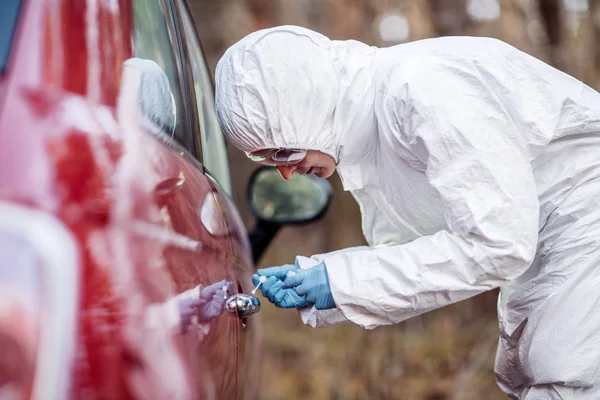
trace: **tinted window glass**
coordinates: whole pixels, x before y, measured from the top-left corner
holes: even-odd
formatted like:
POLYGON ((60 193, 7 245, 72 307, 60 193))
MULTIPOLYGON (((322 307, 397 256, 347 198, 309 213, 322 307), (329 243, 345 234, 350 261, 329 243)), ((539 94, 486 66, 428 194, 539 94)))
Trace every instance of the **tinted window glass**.
POLYGON ((205 166, 218 181, 227 193, 231 194, 231 181, 225 141, 216 115, 214 99, 214 90, 209 72, 190 16, 182 0, 179 1, 182 11, 183 27, 188 47, 194 84, 194 90, 197 101, 198 115, 202 146, 202 159, 205 166))
POLYGON ((177 42, 172 33, 167 22, 170 18, 168 3, 160 0, 134 0, 134 39, 133 44, 136 60, 130 60, 141 73, 140 102, 143 113, 152 123, 172 137, 192 154, 195 154, 192 134, 189 130, 186 121, 185 105, 182 94, 181 78, 178 73, 177 62, 177 42))
POLYGON ((10 50, 13 39, 14 32, 16 27, 21 1, 19 0, 1 0, 0 3, 0 73, 4 71, 8 62, 10 50))

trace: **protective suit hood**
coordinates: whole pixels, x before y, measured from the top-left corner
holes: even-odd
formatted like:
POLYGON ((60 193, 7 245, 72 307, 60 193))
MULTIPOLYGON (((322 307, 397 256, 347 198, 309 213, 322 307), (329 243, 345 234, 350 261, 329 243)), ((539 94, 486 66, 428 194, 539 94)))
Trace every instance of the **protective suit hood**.
POLYGON ((216 106, 219 120, 228 139, 238 148, 247 152, 275 148, 294 148, 321 151, 332 156, 339 165, 353 164, 369 156, 376 141, 373 136, 377 134, 374 110, 373 61, 377 49, 356 41, 332 41, 319 33, 297 26, 282 26, 252 33, 230 48, 218 63, 216 70, 216 106))

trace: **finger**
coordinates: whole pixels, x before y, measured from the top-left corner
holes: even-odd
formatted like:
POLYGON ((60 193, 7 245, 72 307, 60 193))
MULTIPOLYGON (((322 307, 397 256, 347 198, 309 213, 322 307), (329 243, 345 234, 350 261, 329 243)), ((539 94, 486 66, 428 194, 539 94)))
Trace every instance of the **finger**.
POLYGON ((260 276, 266 276, 268 277, 273 276, 277 278, 282 280, 286 277, 288 272, 298 269, 297 265, 287 264, 286 265, 280 266, 271 267, 257 270, 257 274, 260 276))
POLYGON ((298 295, 303 296, 306 300, 307 302, 312 304, 316 303, 316 292, 315 290, 311 290, 311 288, 306 285, 301 285, 295 288, 298 295))
POLYGON ((206 286, 208 287, 201 288, 199 296, 199 298, 205 301, 209 301, 218 289, 214 288, 215 287, 211 288, 210 286, 206 286))
POLYGON ((296 292, 299 296, 306 296, 309 291, 309 286, 303 283, 294 288, 296 292))
POLYGON ((275 267, 271 267, 262 269, 258 269, 256 272, 257 275, 262 276, 270 277, 273 276, 277 277, 281 272, 282 267, 278 266, 273 266, 275 267))
POLYGON ((282 282, 278 280, 278 281, 273 284, 268 290, 266 295, 269 300, 273 303, 274 303, 275 295, 283 289, 281 289, 282 283, 282 282))
POLYGON ((214 294, 213 299, 215 301, 224 302, 226 295, 224 291, 223 290, 219 290, 214 294))
POLYGON ((303 282, 305 276, 305 272, 302 270, 297 272, 293 275, 288 277, 284 280, 283 288, 290 288, 295 287, 299 285, 303 282))
POLYGON ((259 284, 260 280, 260 276, 257 274, 253 274, 252 276, 252 280, 253 284, 255 287, 259 284))
POLYGON ((222 280, 218 282, 217 282, 205 287, 205 290, 216 291, 214 290, 220 289, 228 283, 226 280, 222 280))
POLYGON ((218 282, 206 287, 202 289, 201 290, 200 294, 200 298, 206 299, 210 299, 215 293, 219 291, 223 292, 222 288, 227 285, 227 281, 223 280, 223 281, 218 282))
POLYGON ((300 296, 296 293, 294 289, 289 289, 285 292, 287 292, 287 297, 292 304, 293 302, 293 307, 297 308, 306 306, 308 303, 305 298, 300 296))
POLYGON ((306 298, 298 296, 295 292, 293 292, 293 296, 295 296, 296 306, 298 308, 306 307, 307 306, 312 305, 312 303, 309 303, 306 299, 306 298))
POLYGON ((264 297, 267 297, 268 290, 270 289, 272 285, 279 281, 278 279, 274 277, 269 277, 260 287, 264 297))
POLYGON ((219 307, 220 308, 224 308, 225 306, 225 299, 221 297, 222 298, 217 298, 212 301, 211 304, 212 304, 219 307))
POLYGON ((273 303, 278 307, 283 308, 288 308, 287 302, 284 303, 283 301, 287 291, 285 290, 280 290, 279 292, 275 294, 273 303))

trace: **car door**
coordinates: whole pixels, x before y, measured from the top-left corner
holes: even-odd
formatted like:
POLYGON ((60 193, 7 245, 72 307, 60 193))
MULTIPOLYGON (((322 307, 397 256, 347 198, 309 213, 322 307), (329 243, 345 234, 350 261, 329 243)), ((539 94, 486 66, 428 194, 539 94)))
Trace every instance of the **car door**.
MULTIPOLYGON (((27 358, 28 372, 35 370, 34 390, 54 398, 141 399, 158 398, 191 399, 235 398, 237 392, 239 318, 225 313, 225 297, 238 291, 229 258, 231 243, 215 185, 203 172, 197 117, 184 58, 176 10, 172 0, 122 0, 98 2, 31 0, 22 3, 22 23, 13 51, 0 122, 1 155, 0 194, 5 211, 11 204, 43 221, 53 220, 52 227, 25 223, 58 256, 52 259, 58 277, 52 290, 31 291, 43 295, 54 294, 54 301, 39 301, 44 327, 39 330, 44 351, 27 358), (46 388, 59 385, 54 396, 46 388)), ((49 288, 49 273, 33 259, 32 267, 43 271, 38 280, 49 288)), ((22 326, 10 328, 25 339, 35 332, 22 326)), ((24 253, 18 247, 9 242, 12 255, 24 253)), ((0 348, 19 347, 1 339, 0 348)), ((23 341, 23 346, 35 349, 35 341, 23 341)), ((28 293, 13 290, 17 299, 28 293)))
MULTIPOLYGON (((230 242, 230 249, 227 257, 239 291, 249 293, 252 289, 251 275, 253 272, 252 257, 247 233, 240 216, 231 198, 231 179, 224 135, 219 125, 215 109, 213 84, 190 11, 183 0, 178 0, 182 30, 185 38, 185 45, 192 77, 200 130, 202 157, 207 176, 217 183, 216 192, 226 220, 230 242)), ((258 361, 261 343, 259 327, 256 319, 249 318, 241 321, 239 326, 240 336, 238 351, 239 362, 238 383, 240 398, 252 398, 257 392, 259 369, 255 367, 258 361)))
POLYGON ((193 313, 182 329, 181 342, 185 349, 188 366, 192 371, 192 377, 204 397, 233 398, 237 396, 239 321, 234 315, 221 315, 224 311, 224 299, 238 291, 237 279, 230 265, 229 255, 231 246, 229 231, 216 185, 204 172, 202 164, 202 145, 198 130, 198 118, 181 29, 176 6, 172 0, 133 0, 133 54, 136 58, 157 63, 148 69, 158 71, 157 77, 144 69, 139 81, 154 80, 164 83, 140 91, 141 108, 144 114, 142 119, 149 141, 154 139, 158 143, 153 161, 154 170, 161 178, 155 189, 155 200, 162 217, 160 223, 164 230, 155 234, 155 239, 166 245, 163 253, 168 278, 172 281, 177 297, 184 299, 201 297, 207 288, 218 284, 220 292, 208 291, 209 303, 204 313, 193 313), (166 87, 167 80, 171 96, 161 96, 158 92, 166 87))

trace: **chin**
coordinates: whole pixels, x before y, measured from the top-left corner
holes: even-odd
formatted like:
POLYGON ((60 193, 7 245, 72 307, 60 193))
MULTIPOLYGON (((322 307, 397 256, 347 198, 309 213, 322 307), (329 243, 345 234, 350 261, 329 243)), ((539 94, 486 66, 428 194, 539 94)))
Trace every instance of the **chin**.
POLYGON ((315 174, 318 178, 322 178, 323 179, 331 177, 332 174, 333 176, 333 170, 323 170, 316 174, 315 174))

